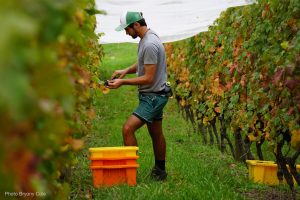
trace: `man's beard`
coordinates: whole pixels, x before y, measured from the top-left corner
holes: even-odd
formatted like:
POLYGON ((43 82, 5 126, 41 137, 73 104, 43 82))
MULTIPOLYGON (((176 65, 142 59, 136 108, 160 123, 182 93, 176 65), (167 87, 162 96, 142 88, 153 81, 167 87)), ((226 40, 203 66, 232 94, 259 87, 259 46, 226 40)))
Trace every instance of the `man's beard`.
POLYGON ((136 33, 135 29, 133 27, 134 33, 131 37, 134 39, 136 39, 138 36, 136 33))

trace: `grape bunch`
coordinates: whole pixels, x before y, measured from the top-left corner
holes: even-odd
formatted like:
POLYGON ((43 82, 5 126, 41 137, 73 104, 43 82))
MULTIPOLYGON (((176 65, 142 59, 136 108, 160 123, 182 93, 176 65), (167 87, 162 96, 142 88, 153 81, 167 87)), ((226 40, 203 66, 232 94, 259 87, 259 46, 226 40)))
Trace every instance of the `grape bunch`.
MULTIPOLYGON (((109 86, 109 81, 111 80, 107 80, 104 82, 104 86, 107 87, 109 86)), ((113 80, 117 78, 116 76, 111 79, 112 80, 113 80)))

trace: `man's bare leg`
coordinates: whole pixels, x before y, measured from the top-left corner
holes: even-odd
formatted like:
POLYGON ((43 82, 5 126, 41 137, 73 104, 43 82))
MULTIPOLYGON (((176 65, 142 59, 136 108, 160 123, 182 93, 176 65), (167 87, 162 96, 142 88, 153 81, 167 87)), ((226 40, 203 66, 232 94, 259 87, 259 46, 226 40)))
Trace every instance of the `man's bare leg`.
POLYGON ((152 139, 153 147, 155 158, 155 166, 152 170, 151 174, 152 178, 156 179, 157 180, 162 181, 166 179, 167 175, 165 168, 166 148, 166 143, 165 138, 163 134, 162 127, 162 122, 161 120, 159 121, 155 121, 154 120, 152 124, 147 124, 148 130, 152 139))
POLYGON ((135 131, 141 127, 144 123, 144 122, 137 117, 133 115, 131 115, 127 120, 123 126, 123 137, 124 145, 127 146, 137 146, 137 141, 135 135, 135 131))
POLYGON ((149 124, 147 124, 148 130, 152 139, 153 147, 155 158, 157 160, 165 160, 166 154, 166 143, 165 138, 163 134, 162 125, 162 121, 160 120, 156 120, 158 121, 153 121, 153 123, 149 124))

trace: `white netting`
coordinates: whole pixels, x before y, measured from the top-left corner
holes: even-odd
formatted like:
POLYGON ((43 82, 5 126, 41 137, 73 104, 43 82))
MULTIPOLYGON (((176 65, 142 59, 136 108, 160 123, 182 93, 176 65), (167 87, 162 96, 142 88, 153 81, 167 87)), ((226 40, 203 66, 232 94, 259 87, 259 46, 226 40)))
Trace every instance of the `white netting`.
POLYGON ((219 17, 220 13, 230 7, 245 5, 253 2, 253 0, 126 0, 122 1, 110 0, 96 0, 97 9, 106 11, 108 15, 97 15, 97 24, 96 33, 103 32, 105 35, 100 38, 100 43, 138 42, 140 39, 133 39, 129 36, 125 34, 125 31, 118 32, 114 30, 120 24, 120 14, 126 11, 138 11, 143 12, 144 17, 149 27, 159 34, 163 42, 172 42, 190 37, 200 32, 207 31, 209 25, 211 25, 215 19, 219 17))

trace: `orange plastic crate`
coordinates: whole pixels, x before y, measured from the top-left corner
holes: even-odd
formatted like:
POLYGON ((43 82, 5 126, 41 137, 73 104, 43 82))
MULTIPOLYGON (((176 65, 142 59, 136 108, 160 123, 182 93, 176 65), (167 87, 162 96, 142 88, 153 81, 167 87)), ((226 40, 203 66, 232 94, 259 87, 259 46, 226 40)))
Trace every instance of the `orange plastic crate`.
POLYGON ((108 186, 112 186, 122 184, 129 184, 127 185, 132 186, 136 185, 136 169, 140 166, 137 164, 135 165, 121 165, 101 166, 91 166, 91 168, 93 172, 93 185, 96 187, 108 186))
POLYGON ((90 153, 90 158, 91 162, 90 167, 92 169, 93 177, 93 185, 96 187, 106 186, 110 186, 122 184, 127 184, 131 186, 136 185, 136 171, 139 166, 136 162, 138 158, 137 153, 138 147, 132 147, 125 146, 127 147, 111 147, 91 148, 89 149, 90 153))
POLYGON ((119 165, 134 165, 138 163, 136 162, 139 157, 137 156, 129 156, 131 157, 127 157, 111 158, 90 158, 91 162, 91 166, 102 166, 119 165))

